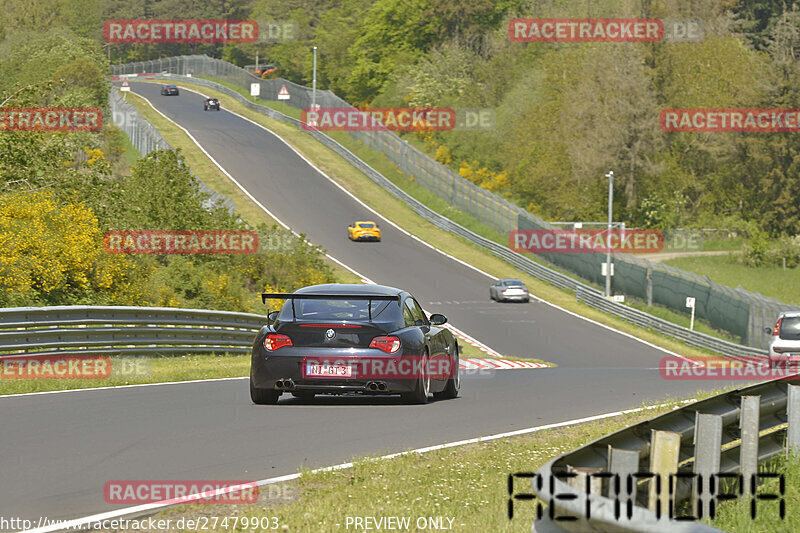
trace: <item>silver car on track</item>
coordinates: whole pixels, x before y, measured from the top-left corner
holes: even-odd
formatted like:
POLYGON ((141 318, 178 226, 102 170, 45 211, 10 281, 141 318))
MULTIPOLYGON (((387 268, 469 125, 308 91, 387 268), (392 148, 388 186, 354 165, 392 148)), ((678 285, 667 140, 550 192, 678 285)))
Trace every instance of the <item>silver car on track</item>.
POLYGON ((516 301, 529 302, 530 296, 527 287, 518 279, 500 279, 490 286, 490 299, 497 301, 516 301))
POLYGON ((771 366, 786 365, 789 363, 800 366, 800 312, 796 311, 790 312, 781 312, 773 329, 768 327, 763 331, 771 336, 769 347, 769 357, 771 366))

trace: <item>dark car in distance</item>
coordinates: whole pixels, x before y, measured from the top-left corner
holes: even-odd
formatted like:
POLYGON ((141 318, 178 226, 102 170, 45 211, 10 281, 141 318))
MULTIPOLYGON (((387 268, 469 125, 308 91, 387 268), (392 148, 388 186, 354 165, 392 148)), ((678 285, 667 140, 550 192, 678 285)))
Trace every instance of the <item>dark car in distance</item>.
POLYGON ((166 96, 175 95, 179 95, 179 90, 177 86, 173 85, 164 85, 161 89, 161 95, 168 95, 166 96))
POLYGON ((206 98, 204 101, 204 111, 213 110, 220 111, 220 103, 218 99, 214 98, 206 98))
POLYGON ((412 295, 400 289, 377 285, 341 284, 322 284, 303 288, 293 293, 264 293, 261 299, 286 299, 280 310, 269 313, 268 322, 257 335, 252 351, 250 381, 251 400, 257 404, 276 404, 283 391, 307 400, 318 394, 335 394, 356 393, 372 395, 400 394, 405 403, 426 404, 430 394, 439 399, 456 398, 460 387, 458 344, 451 331, 441 326, 448 320, 441 313, 427 316, 412 295))

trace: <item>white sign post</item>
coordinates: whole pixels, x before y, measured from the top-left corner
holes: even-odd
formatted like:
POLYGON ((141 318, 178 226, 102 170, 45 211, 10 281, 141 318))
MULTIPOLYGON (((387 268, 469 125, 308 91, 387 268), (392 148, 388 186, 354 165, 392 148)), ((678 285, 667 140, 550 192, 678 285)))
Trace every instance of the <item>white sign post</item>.
POLYGON ((130 91, 130 87, 128 82, 126 78, 125 81, 124 79, 120 88, 120 91, 124 92, 128 92, 130 91))
POLYGON ((290 99, 290 95, 285 85, 283 85, 279 91, 278 94, 278 100, 288 100, 290 99))
POLYGON ((259 83, 251 83, 250 86, 250 92, 251 96, 259 96, 260 94, 260 90, 261 84, 259 83))
POLYGON ((693 297, 687 297, 686 300, 686 306, 687 308, 691 308, 691 311, 690 330, 693 330, 694 319, 695 315, 695 298, 693 297))
POLYGON ((316 120, 316 116, 318 116, 318 112, 320 108, 320 104, 312 104, 312 106, 310 109, 310 116, 307 121, 308 125, 313 127, 317 126, 316 120))

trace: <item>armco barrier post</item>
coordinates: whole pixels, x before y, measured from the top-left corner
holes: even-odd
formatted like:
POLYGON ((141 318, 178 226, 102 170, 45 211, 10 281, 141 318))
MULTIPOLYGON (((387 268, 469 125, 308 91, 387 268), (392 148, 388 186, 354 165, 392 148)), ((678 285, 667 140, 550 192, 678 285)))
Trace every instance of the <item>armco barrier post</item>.
POLYGON ((787 433, 787 456, 790 452, 800 457, 800 386, 796 385, 787 385, 787 420, 788 424, 787 433))
POLYGON ((619 501, 621 508, 624 508, 630 500, 635 503, 637 485, 632 475, 638 472, 639 464, 639 452, 634 450, 629 450, 613 448, 609 444, 608 451, 608 471, 616 476, 609 484, 608 497, 613 500, 619 501))
POLYGON ((578 474, 574 477, 568 478, 567 482, 569 486, 584 494, 587 489, 587 483, 590 483, 589 490, 591 494, 601 495, 602 489, 602 478, 598 477, 589 477, 593 474, 598 474, 604 470, 600 468, 576 467, 568 466, 568 472, 578 474))
POLYGON ((710 490, 710 481, 712 476, 720 472, 720 463, 722 432, 722 416, 713 414, 706 414, 696 413, 694 441, 695 450, 694 473, 698 475, 694 480, 693 496, 692 500, 693 516, 709 516, 709 506, 714 497, 710 490))
POLYGON ((749 494, 750 490, 750 485, 749 481, 758 470, 758 449, 760 406, 760 396, 742 396, 741 400, 740 417, 739 421, 741 438, 740 455, 740 470, 744 481, 744 490, 745 494, 749 494))
POLYGON ((675 432, 652 430, 650 458, 650 472, 656 475, 649 483, 649 489, 648 508, 660 517, 668 516, 671 497, 669 489, 669 479, 670 475, 677 473, 679 459, 680 443, 681 434, 675 432))

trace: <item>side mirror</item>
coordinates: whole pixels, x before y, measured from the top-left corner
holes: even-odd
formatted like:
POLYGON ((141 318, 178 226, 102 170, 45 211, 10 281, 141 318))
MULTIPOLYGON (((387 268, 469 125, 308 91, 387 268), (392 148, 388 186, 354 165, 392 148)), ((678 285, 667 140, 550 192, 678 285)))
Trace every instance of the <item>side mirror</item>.
POLYGON ((772 328, 768 327, 765 327, 764 329, 764 333, 769 334, 773 333, 772 332, 772 328))
POLYGON ((447 319, 445 315, 439 313, 435 313, 430 316, 430 321, 432 325, 436 325, 436 326, 445 324, 447 321, 447 319))
POLYGON ((279 314, 279 311, 274 311, 269 313, 267 317, 268 319, 268 324, 272 324, 277 318, 279 314))

